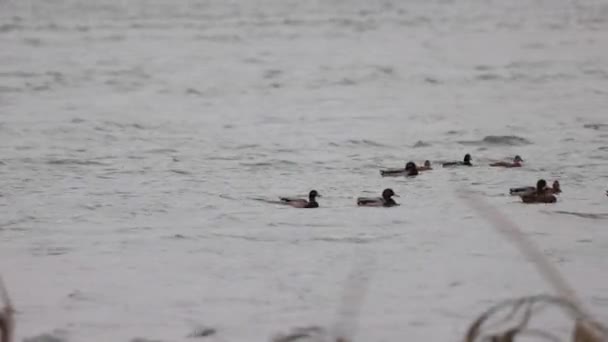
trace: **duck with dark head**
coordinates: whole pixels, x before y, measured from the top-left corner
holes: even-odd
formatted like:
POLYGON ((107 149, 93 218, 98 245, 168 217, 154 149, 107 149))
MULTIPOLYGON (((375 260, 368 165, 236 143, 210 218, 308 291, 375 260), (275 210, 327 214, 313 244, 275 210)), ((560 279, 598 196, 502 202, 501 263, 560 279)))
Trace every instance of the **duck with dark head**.
POLYGON ((425 171, 432 170, 431 163, 429 160, 425 160, 423 166, 418 167, 418 171, 425 171))
POLYGON ((392 196, 399 197, 399 195, 395 194, 393 190, 387 187, 382 193, 382 197, 361 197, 357 198, 357 206, 374 207, 389 207, 398 206, 399 204, 395 202, 392 196))
MULTIPOLYGON (((528 194, 533 193, 537 190, 537 187, 531 186, 527 186, 523 187, 511 188, 509 190, 511 196, 520 196, 528 194)), ((548 193, 553 194, 558 194, 562 193, 560 184, 558 180, 555 180, 553 183, 551 188, 547 188, 545 189, 548 193)))
POLYGON ((413 176, 418 175, 418 169, 415 163, 410 161, 406 163, 405 168, 401 169, 394 169, 380 170, 380 172, 381 176, 385 177, 406 176, 413 176))
POLYGON ((464 161, 455 161, 443 163, 442 166, 445 167, 465 166, 472 166, 471 159, 472 161, 471 155, 467 153, 464 157, 463 160, 464 161))
POLYGON ((280 197, 281 203, 289 205, 296 208, 317 208, 320 206, 316 200, 317 197, 321 197, 316 190, 311 190, 309 193, 308 200, 300 198, 286 197, 280 197))
POLYGON ((523 159, 518 155, 517 155, 513 158, 513 162, 498 161, 500 162, 491 163, 490 166, 495 167, 503 167, 508 168, 521 167, 523 162, 523 159))
POLYGON ((411 161, 407 163, 405 167, 405 175, 408 176, 415 176, 419 174, 417 165, 413 162, 412 163, 411 161))
POLYGON ((534 192, 525 194, 520 196, 524 203, 555 203, 557 200, 555 196, 547 189, 547 184, 544 179, 540 179, 537 183, 536 189, 534 192))

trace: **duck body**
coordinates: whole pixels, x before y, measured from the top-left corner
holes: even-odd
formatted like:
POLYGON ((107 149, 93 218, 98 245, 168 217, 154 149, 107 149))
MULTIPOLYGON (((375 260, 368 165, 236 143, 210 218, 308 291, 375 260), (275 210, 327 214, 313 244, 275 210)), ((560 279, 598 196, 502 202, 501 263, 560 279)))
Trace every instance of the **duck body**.
POLYGON ((389 207, 398 206, 399 204, 395 202, 392 196, 399 196, 394 193, 392 189, 385 189, 382 194, 382 197, 361 197, 357 198, 357 206, 374 207, 389 207))
POLYGON ((502 167, 509 168, 522 167, 522 164, 520 163, 510 162, 500 161, 502 162, 497 162, 490 164, 490 166, 495 167, 502 167))
POLYGON ((317 197, 321 197, 316 190, 312 190, 309 194, 309 198, 308 200, 300 198, 288 197, 280 197, 281 203, 289 205, 296 208, 317 208, 320 206, 316 200, 317 197))
MULTIPOLYGON (((555 203, 557 200, 555 196, 553 195, 551 190, 547 188, 546 180, 540 179, 537 183, 536 188, 534 192, 524 194, 520 196, 523 202, 528 204, 535 203, 555 203)), ((557 186, 559 189, 559 181, 557 186)))
POLYGON ((415 176, 419 174, 418 169, 415 163, 411 162, 408 162, 405 167, 404 169, 394 169, 380 170, 380 174, 384 177, 391 176, 415 176))
POLYGON ((432 170, 431 164, 429 160, 426 160, 423 165, 423 166, 418 167, 418 171, 425 171, 432 170))
POLYGON ((386 177, 390 177, 405 176, 406 174, 406 170, 404 169, 388 169, 384 170, 380 170, 380 172, 381 176, 386 177))
POLYGON ((556 197, 552 194, 545 192, 541 193, 532 193, 520 196, 524 204, 525 203, 530 204, 533 203, 554 203, 557 201, 556 197))
POLYGON ((448 167, 467 166, 472 166, 471 159, 472 161, 470 154, 466 154, 464 157, 463 161, 457 161, 447 162, 442 164, 443 167, 448 167))
POLYGON ((528 187, 523 187, 511 188, 509 189, 510 195, 517 196, 515 195, 519 196, 528 194, 533 193, 536 189, 537 188, 530 186, 526 186, 528 187))
MULTIPOLYGON (((509 191, 510 195, 515 196, 521 196, 531 194, 538 190, 536 187, 531 186, 528 186, 524 187, 510 188, 509 191)), ((546 187, 542 189, 545 193, 552 194, 559 194, 563 191, 561 191, 561 187, 559 181, 555 180, 553 183, 551 188, 546 187)))
POLYGON ((498 161, 500 162, 491 163, 490 166, 495 167, 502 167, 509 168, 522 167, 522 165, 523 159, 518 155, 516 156, 515 156, 512 162, 498 161))

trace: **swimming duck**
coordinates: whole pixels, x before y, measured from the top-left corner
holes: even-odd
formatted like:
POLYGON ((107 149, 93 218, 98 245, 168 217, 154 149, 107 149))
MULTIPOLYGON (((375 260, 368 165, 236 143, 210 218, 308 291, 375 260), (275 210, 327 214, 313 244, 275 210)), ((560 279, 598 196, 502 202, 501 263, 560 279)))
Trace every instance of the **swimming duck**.
POLYGON ((426 160, 424 163, 424 165, 420 167, 418 167, 418 171, 423 171, 432 170, 431 164, 429 160, 426 160))
POLYGON ((309 199, 308 201, 304 199, 298 198, 280 197, 281 203, 287 204, 292 206, 296 208, 317 208, 320 206, 316 200, 317 197, 321 197, 316 190, 311 190, 309 193, 309 199))
POLYGON ((560 184, 558 180, 555 180, 553 183, 551 188, 547 188, 547 191, 551 193, 552 194, 557 194, 562 193, 560 184))
POLYGON ((514 161, 510 162, 501 161, 490 164, 490 166, 495 167, 507 167, 505 168, 521 167, 522 165, 523 159, 518 155, 516 155, 513 160, 514 161))
POLYGON ((547 184, 544 179, 540 179, 537 183, 536 191, 531 193, 520 195, 521 198, 524 203, 555 203, 557 199, 554 195, 547 190, 547 184))
MULTIPOLYGON (((537 188, 532 186, 528 186, 526 187, 511 188, 509 189, 510 195, 516 196, 514 195, 520 196, 535 192, 537 188)), ((553 183, 551 188, 546 188, 545 190, 549 193, 553 194, 557 194, 561 193, 561 187, 559 181, 555 180, 553 183)))
POLYGON ((471 160, 472 160, 471 156, 470 154, 466 154, 464 157, 463 161, 457 161, 442 163, 443 167, 463 166, 472 166, 471 160))
POLYGON ((419 174, 417 165, 413 162, 409 162, 406 164, 405 171, 406 176, 415 176, 419 174))
POLYGON ((399 195, 395 194, 393 190, 387 187, 382 193, 382 197, 372 198, 374 197, 361 197, 357 198, 357 206, 379 207, 384 206, 382 207, 387 207, 398 206, 399 204, 394 201, 391 197, 395 196, 399 198, 399 195))
POLYGON ((403 169, 396 169, 380 170, 380 174, 384 177, 389 176, 413 176, 418 175, 418 169, 415 163, 411 162, 406 163, 405 168, 403 169))

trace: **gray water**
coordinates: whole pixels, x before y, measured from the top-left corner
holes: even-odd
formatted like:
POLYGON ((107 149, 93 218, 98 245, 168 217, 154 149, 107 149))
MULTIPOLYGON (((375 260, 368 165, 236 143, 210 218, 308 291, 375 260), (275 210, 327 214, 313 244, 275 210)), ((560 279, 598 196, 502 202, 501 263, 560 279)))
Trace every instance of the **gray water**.
POLYGON ((136 337, 181 342, 197 327, 214 327, 217 341, 261 341, 292 326, 331 325, 345 317, 338 313, 343 294, 360 283, 348 275, 368 276, 354 340, 363 341, 458 341, 475 316, 497 300, 552 291, 516 249, 458 197, 458 188, 472 189, 518 224, 569 281, 599 320, 608 321, 608 231, 608 113, 608 1, 356 1, 172 1, 166 0, 24 1, 2 0, 0 6, 0 270, 17 308, 17 340, 47 334, 63 341, 128 341, 136 337), (555 205, 524 205, 508 195, 508 187, 532 185, 540 178, 560 180, 564 191, 555 205), (323 194, 318 210, 300 210, 264 202, 285 195, 305 195, 313 188, 323 194), (378 170, 426 160, 433 161, 436 169, 412 179, 380 177, 378 170), (377 195, 388 186, 401 195, 399 208, 356 208, 355 197, 377 195), (490 169, 486 164, 520 154, 526 162, 522 169, 490 169), (451 170, 440 168, 440 161, 460 159, 470 152, 477 167, 451 170))

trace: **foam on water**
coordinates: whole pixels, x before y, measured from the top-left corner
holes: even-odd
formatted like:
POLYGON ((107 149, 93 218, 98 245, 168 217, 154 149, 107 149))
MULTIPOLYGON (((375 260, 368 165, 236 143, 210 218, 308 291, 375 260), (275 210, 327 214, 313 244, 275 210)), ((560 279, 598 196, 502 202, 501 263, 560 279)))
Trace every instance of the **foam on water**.
POLYGON ((606 276, 607 152, 608 2, 547 0, 533 2, 370 1, 203 1, 185 0, 5 1, 0 1, 0 267, 17 307, 17 341, 184 341, 202 326, 217 332, 204 338, 234 341, 265 340, 290 326, 333 325, 352 269, 362 255, 374 261, 358 272, 371 276, 362 304, 356 340, 444 341, 458 338, 479 312, 498 299, 549 291, 526 260, 453 193, 460 186, 476 191, 519 224, 573 284, 600 320, 608 321, 608 280, 606 276), (510 187, 533 185, 538 178, 559 179, 564 191, 555 205, 524 206, 507 192, 510 187), (260 201, 305 194, 314 187, 322 194, 319 210, 300 210, 260 201), (412 178, 381 178, 377 170, 429 159, 436 169, 412 178), (356 208, 358 196, 377 196, 388 186, 401 195, 399 208, 356 208), (524 169, 487 168, 489 161, 511 159, 516 153, 525 159, 524 169), (438 162, 459 159, 471 152, 475 166, 467 169, 442 169, 438 162))

